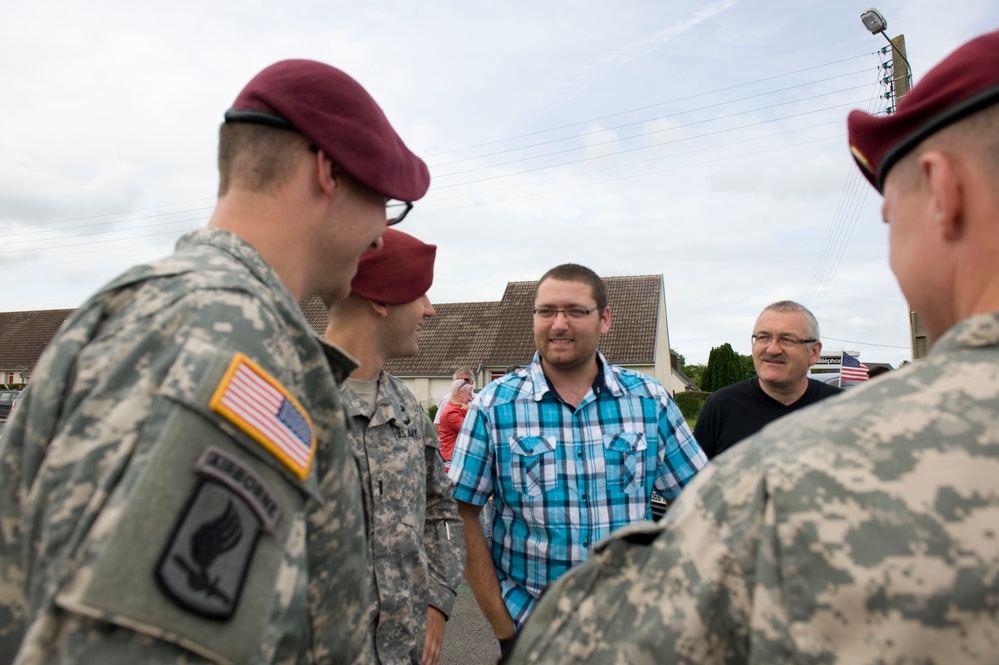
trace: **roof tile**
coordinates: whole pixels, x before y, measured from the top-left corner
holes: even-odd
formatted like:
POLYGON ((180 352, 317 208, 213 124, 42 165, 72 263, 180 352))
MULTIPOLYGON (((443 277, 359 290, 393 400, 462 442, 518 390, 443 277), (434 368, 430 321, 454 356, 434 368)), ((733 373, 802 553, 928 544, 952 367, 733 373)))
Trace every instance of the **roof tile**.
POLYGON ((31 369, 65 320, 73 313, 75 309, 61 309, 57 310, 46 310, 7 312, 0 312, 0 369, 31 369))
MULTIPOLYGON (((390 359, 384 369, 397 376, 450 376, 455 367, 466 366, 474 368, 482 364, 494 366, 529 363, 535 351, 532 314, 536 281, 509 282, 501 301, 434 304, 436 315, 425 322, 421 330, 420 353, 415 357, 390 359)), ((604 277, 612 319, 610 331, 601 341, 600 349, 610 362, 618 364, 653 364, 655 359, 656 331, 662 275, 639 276, 604 277)), ((318 334, 324 334, 327 322, 326 309, 317 299, 301 303, 302 311, 318 334)))

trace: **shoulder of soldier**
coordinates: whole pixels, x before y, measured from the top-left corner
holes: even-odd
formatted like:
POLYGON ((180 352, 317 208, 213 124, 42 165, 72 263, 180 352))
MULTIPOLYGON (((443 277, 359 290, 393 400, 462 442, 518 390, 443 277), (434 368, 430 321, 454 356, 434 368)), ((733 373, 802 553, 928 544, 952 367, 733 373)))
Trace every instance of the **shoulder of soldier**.
POLYGON ((406 385, 404 381, 382 369, 381 376, 383 381, 388 389, 392 391, 399 396, 401 400, 411 400, 415 401, 415 396, 410 388, 406 385))
POLYGON ((400 404, 408 411, 418 412, 423 415, 429 417, 426 411, 420 403, 415 394, 401 379, 383 371, 383 374, 390 389, 395 395, 400 404))
POLYGON ((185 279, 196 280, 198 284, 206 288, 245 284, 247 275, 253 273, 244 262, 233 256, 210 245, 197 245, 150 263, 135 266, 107 284, 102 291, 116 291, 148 280, 167 280, 173 278, 181 282, 185 279))
MULTIPOLYGON (((183 301, 200 301, 198 307, 192 308, 191 317, 213 315, 205 311, 214 299, 223 302, 235 302, 246 294, 259 302, 271 302, 275 297, 272 288, 254 276, 247 266, 236 258, 205 245, 194 249, 177 253, 155 262, 134 267, 113 280, 88 300, 81 309, 101 306, 107 319, 101 327, 127 326, 138 320, 158 316, 183 301)), ((257 316, 252 312, 247 312, 248 317, 257 316)))
MULTIPOLYGON (((833 399, 825 400, 777 419, 755 434, 742 441, 736 448, 741 451, 757 450, 768 470, 783 469, 782 473, 793 470, 790 475, 809 473, 829 477, 848 472, 852 465, 841 462, 855 457, 868 458, 879 448, 892 440, 908 427, 897 428, 912 414, 902 407, 907 397, 925 395, 927 372, 934 373, 935 369, 928 365, 912 376, 898 371, 895 376, 880 377, 873 383, 847 391, 833 399)), ((911 408, 925 411, 925 404, 911 404, 911 408)))
POLYGON ((407 412, 411 412, 424 417, 419 419, 429 432, 424 432, 427 437, 433 436, 437 440, 437 435, 432 426, 432 423, 427 412, 423 407, 411 389, 406 385, 404 381, 393 375, 383 370, 381 376, 387 391, 394 396, 394 398, 407 412))
POLYGON ((381 375, 383 383, 387 392, 401 405, 408 410, 413 410, 418 409, 424 411, 415 395, 409 387, 400 379, 388 373, 383 370, 381 375))

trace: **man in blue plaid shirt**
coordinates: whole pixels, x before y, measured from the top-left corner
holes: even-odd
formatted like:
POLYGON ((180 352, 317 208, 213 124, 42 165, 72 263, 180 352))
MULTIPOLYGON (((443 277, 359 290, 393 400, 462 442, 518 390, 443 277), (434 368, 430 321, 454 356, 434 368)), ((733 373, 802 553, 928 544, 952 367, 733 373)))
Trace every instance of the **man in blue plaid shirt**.
POLYGON ((607 363, 597 349, 600 337, 609 331, 611 316, 604 283, 591 269, 568 263, 551 270, 540 279, 535 297, 534 333, 537 352, 530 365, 489 384, 471 407, 457 439, 449 475, 455 483, 454 495, 464 522, 467 553, 466 577, 503 650, 527 617, 543 590, 571 567, 585 560, 589 549, 614 530, 636 520, 650 519, 652 488, 669 499, 676 495, 708 461, 663 385, 645 375, 607 363), (488 544, 477 516, 490 495, 494 496, 493 530, 488 544))

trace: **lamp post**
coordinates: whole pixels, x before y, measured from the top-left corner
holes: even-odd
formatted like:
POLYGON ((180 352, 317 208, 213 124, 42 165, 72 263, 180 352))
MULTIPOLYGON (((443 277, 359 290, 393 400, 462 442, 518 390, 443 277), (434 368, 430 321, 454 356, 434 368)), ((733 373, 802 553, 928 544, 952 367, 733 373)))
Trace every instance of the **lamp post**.
POLYGON ((887 22, 883 15, 875 8, 869 8, 861 14, 861 19, 867 29, 873 34, 882 34, 888 42, 892 50, 893 58, 894 86, 896 98, 896 103, 908 90, 911 84, 911 68, 906 56, 904 35, 900 35, 893 40, 886 35, 887 22), (904 73, 900 80, 899 76, 900 72, 904 73))
MULTIPOLYGON (((909 90, 911 82, 911 68, 907 59, 906 54, 904 35, 899 35, 893 39, 886 35, 887 22, 883 15, 875 8, 869 8, 861 14, 861 19, 867 29, 874 35, 882 34, 888 42, 892 50, 893 85, 892 90, 894 100, 893 105, 896 109, 899 102, 909 90)), ((926 329, 917 313, 909 305, 908 310, 910 329, 910 341, 913 360, 927 356, 928 350, 928 341, 926 329)))

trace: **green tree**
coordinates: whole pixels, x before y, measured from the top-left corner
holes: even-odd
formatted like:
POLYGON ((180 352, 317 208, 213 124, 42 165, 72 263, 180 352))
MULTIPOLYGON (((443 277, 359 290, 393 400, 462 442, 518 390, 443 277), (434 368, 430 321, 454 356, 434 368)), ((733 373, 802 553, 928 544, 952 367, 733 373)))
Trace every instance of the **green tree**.
POLYGON ((682 371, 693 383, 699 387, 702 387, 703 378, 706 365, 700 364, 694 364, 692 365, 685 365, 682 371))
POLYGON ((685 356, 673 349, 670 349, 671 353, 677 357, 678 361, 678 366, 681 372, 697 386, 701 386, 701 382, 706 365, 700 364, 686 365, 685 356))
POLYGON ((706 391, 712 392, 724 387, 746 379, 746 372, 738 354, 733 350, 730 344, 726 343, 720 346, 712 348, 709 357, 707 365, 702 378, 701 388, 706 391))
POLYGON ((669 352, 676 356, 676 363, 680 370, 694 385, 701 386, 701 377, 704 373, 704 365, 688 365, 687 360, 682 353, 680 353, 675 349, 670 349, 669 352))

